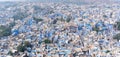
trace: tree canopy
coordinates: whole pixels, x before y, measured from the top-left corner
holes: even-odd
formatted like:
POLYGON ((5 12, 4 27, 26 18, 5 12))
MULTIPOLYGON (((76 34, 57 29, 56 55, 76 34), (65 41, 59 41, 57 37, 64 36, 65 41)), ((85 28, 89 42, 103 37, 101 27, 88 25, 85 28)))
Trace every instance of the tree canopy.
POLYGON ((114 34, 113 39, 115 39, 119 41, 120 39, 120 33, 119 33, 115 35, 114 34))
POLYGON ((6 26, 0 26, 0 37, 4 36, 8 36, 11 35, 11 28, 6 26))

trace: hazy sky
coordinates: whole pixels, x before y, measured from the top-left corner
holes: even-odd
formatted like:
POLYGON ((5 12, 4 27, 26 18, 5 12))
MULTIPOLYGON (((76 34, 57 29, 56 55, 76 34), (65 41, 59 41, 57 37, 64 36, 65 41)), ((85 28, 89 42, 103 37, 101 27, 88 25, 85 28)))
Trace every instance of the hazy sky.
POLYGON ((24 0, 0 0, 1 1, 26 1, 24 0))
MULTIPOLYGON (((0 0, 0 1, 25 1, 25 0, 0 0)), ((94 1, 94 0, 86 0, 86 1, 94 1)), ((79 1, 84 1, 84 0, 79 0, 79 1)), ((71 0, 68 0, 68 1, 71 1, 71 0)), ((76 0, 77 2, 78 0, 76 0)), ((63 1, 61 0, 61 1, 63 1)), ((28 0, 27 1, 28 1, 28 0)), ((32 0, 31 0, 32 1, 32 0)), ((34 0, 33 1, 34 1, 34 0)), ((38 0, 39 1, 39 0, 38 0)), ((74 0, 75 1, 75 0, 74 0)), ((108 1, 108 0, 107 1, 108 1)))
POLYGON ((0 0, 1 1, 69 1, 67 2, 72 1, 77 1, 81 2, 79 1, 89 2, 96 1, 97 2, 98 1, 102 1, 106 2, 111 1, 120 1, 120 0, 0 0))

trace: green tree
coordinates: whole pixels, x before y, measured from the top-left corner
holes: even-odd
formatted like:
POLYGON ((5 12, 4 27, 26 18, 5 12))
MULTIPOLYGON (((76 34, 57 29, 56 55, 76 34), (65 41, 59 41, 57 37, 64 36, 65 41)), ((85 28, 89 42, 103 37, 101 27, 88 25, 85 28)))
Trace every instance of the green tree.
POLYGON ((41 21, 43 21, 43 19, 41 18, 33 17, 33 18, 37 23, 41 21))
POLYGON ((25 42, 17 46, 17 50, 20 52, 24 52, 28 46, 29 47, 32 48, 32 44, 28 41, 25 41, 25 42))
POLYGON ((110 51, 111 50, 107 50, 106 53, 109 53, 110 51))
POLYGON ((114 34, 113 39, 115 39, 119 41, 120 39, 120 33, 119 33, 115 35, 114 34))
POLYGON ((65 20, 62 16, 60 19, 61 22, 64 22, 65 20))
POLYGON ((72 18, 73 17, 69 15, 66 20, 66 22, 70 22, 72 18))
POLYGON ((24 44, 25 47, 32 47, 31 43, 29 41, 25 41, 24 44))
POLYGON ((43 41, 47 44, 51 43, 53 42, 48 39, 46 39, 43 41))
POLYGON ((0 26, 0 37, 4 36, 8 36, 11 35, 11 28, 6 26, 0 26))
POLYGON ((12 28, 14 25, 15 27, 15 22, 13 22, 9 24, 9 28, 10 26, 12 28))
POLYGON ((120 30, 120 22, 116 22, 118 23, 116 25, 118 30, 120 30))
POLYGON ((12 53, 14 52, 10 51, 9 50, 8 55, 12 55, 11 56, 14 54, 12 53))
POLYGON ((107 15, 103 15, 104 18, 107 18, 107 15))
POLYGON ((53 24, 56 24, 57 22, 57 20, 53 20, 53 24))
POLYGON ((23 44, 19 44, 21 45, 17 46, 17 51, 22 52, 23 52, 27 49, 26 48, 23 44))
POLYGON ((93 31, 99 32, 97 31, 99 31, 99 28, 97 27, 93 27, 93 31))

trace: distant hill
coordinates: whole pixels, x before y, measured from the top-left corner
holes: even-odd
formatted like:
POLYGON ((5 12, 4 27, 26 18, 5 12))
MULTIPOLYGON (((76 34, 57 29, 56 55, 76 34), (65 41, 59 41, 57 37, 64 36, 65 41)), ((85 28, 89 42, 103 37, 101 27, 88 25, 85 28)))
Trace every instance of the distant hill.
POLYGON ((27 1, 36 2, 44 2, 42 3, 46 2, 59 3, 66 3, 79 4, 88 4, 82 0, 29 0, 27 1))
POLYGON ((50 2, 55 3, 66 3, 79 4, 86 4, 99 2, 102 3, 111 3, 116 2, 114 3, 118 2, 116 3, 120 2, 120 0, 0 0, 1 1, 19 1, 32 2, 42 2, 43 3, 48 2, 52 3, 50 2))
POLYGON ((26 0, 29 1, 33 1, 46 2, 60 2, 64 1, 69 2, 108 2, 112 1, 110 2, 116 1, 120 1, 120 0, 26 0))
MULTIPOLYGON (((87 3, 95 3, 95 2, 101 2, 101 3, 113 3, 113 2, 120 2, 120 0, 29 0, 29 1, 32 1, 32 2, 55 2, 56 3, 56 2, 62 2, 63 3, 87 4, 87 3)), ((28 1, 28 0, 27 0, 28 1)))

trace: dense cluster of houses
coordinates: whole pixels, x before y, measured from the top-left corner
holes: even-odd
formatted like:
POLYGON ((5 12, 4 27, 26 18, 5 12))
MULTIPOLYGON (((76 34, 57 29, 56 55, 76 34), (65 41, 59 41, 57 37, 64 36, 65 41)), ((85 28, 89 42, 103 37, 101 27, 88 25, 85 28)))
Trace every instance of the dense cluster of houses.
MULTIPOLYGON (((9 26, 9 24, 14 22, 15 23, 13 27, 11 29, 11 35, 2 37, 0 37, 0 57, 46 57, 120 57, 120 41, 113 39, 113 36, 120 32, 113 26, 117 23, 116 22, 120 21, 120 5, 118 4, 102 4, 96 5, 98 4, 88 5, 78 5, 72 4, 52 3, 42 3, 36 2, 32 3, 28 2, 25 3, 21 2, 22 3, 18 3, 11 6, 9 6, 4 10, 1 9, 0 14, 0 26, 9 26), (26 49, 22 49, 25 46, 24 42, 28 42, 31 46, 28 46, 24 48, 26 49)), ((6 5, 2 5, 2 8, 6 7, 6 5)))

